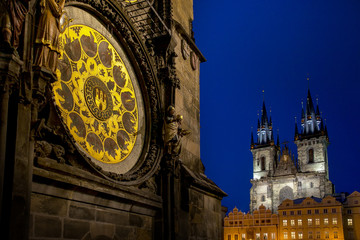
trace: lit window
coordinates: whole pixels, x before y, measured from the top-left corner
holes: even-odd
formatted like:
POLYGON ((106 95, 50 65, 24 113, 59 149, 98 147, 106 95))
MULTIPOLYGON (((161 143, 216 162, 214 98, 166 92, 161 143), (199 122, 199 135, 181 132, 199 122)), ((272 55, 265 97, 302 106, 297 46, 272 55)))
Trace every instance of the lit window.
POLYGON ((244 232, 242 235, 242 240, 245 240, 246 238, 246 234, 244 232))
POLYGON ((328 222, 329 224, 328 218, 324 218, 324 224, 327 225, 328 225, 328 222))
POLYGON ((334 238, 336 238, 337 240, 338 236, 338 232, 334 232, 334 238))
POLYGON ((295 220, 291 219, 293 220, 290 220, 290 222, 291 226, 295 226, 295 220))
POLYGON ((348 226, 352 226, 353 224, 353 223, 352 219, 348 218, 350 219, 347 219, 348 226))
POLYGON ((239 235, 235 234, 235 240, 238 240, 238 236, 239 235))
POLYGON ((308 237, 309 239, 313 239, 313 236, 311 231, 309 232, 308 233, 308 237))
POLYGON ((298 234, 298 239, 303 239, 303 234, 304 233, 300 232, 298 234))
POLYGON ((328 239, 329 237, 329 232, 326 231, 325 234, 325 238, 328 239))
POLYGON ((320 225, 320 219, 315 219, 315 225, 320 225))
POLYGON ((328 213, 328 209, 324 209, 323 211, 324 213, 328 213))
POLYGON ((316 238, 319 239, 320 239, 320 232, 317 232, 316 234, 316 238))
POLYGON ((308 219, 308 225, 311 226, 312 224, 312 219, 308 219))
POLYGON ((302 226, 302 219, 298 219, 298 226, 302 226))
POLYGON ((283 226, 287 226, 287 220, 283 220, 283 226))
POLYGON ((332 220, 332 224, 335 225, 337 224, 337 218, 333 218, 332 220))
POLYGON ((291 239, 296 239, 296 233, 295 232, 291 232, 291 239))
POLYGON ((268 239, 268 234, 266 233, 263 234, 263 239, 266 240, 268 239))
POLYGON ((288 239, 288 233, 286 232, 284 232, 284 239, 288 239))
POLYGON ((275 233, 271 233, 271 239, 274 240, 275 240, 275 236, 276 237, 275 233))
POLYGON ((260 233, 256 233, 256 240, 260 240, 260 233))

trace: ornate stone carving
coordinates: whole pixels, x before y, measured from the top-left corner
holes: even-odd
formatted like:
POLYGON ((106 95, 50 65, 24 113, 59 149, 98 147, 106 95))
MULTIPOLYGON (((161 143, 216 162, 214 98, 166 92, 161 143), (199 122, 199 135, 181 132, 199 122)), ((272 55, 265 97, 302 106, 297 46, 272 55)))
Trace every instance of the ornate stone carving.
POLYGON ((165 121, 165 134, 164 139, 165 147, 167 154, 178 156, 180 154, 181 150, 181 143, 182 137, 190 134, 190 131, 182 129, 182 126, 181 128, 183 117, 180 115, 175 115, 175 109, 173 106, 169 106, 167 110, 167 113, 165 121))
POLYGON ((61 0, 57 4, 55 0, 41 0, 40 3, 41 10, 41 14, 37 28, 37 35, 35 41, 36 45, 36 52, 34 64, 38 66, 46 68, 53 72, 56 71, 58 55, 59 55, 59 42, 60 24, 59 22, 65 2, 65 0, 61 0))
POLYGON ((19 41, 22 30, 22 27, 28 10, 26 7, 28 0, 9 0, 7 1, 1 1, 0 5, 3 10, 4 8, 4 14, 0 17, 0 21, 1 33, 3 45, 3 50, 11 51, 13 47, 16 49, 19 45, 19 41))

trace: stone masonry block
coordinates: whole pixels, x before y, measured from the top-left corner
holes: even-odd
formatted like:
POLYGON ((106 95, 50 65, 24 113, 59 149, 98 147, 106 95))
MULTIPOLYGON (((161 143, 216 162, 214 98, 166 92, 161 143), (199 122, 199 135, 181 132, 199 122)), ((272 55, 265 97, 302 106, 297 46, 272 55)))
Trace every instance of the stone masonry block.
POLYGON ((78 220, 64 219, 64 238, 81 239, 84 235, 90 231, 90 226, 89 222, 79 221, 78 220))
POLYGON ((97 210, 96 213, 96 221, 110 223, 118 225, 129 225, 129 215, 125 213, 121 212, 111 212, 99 210, 97 210))
POLYGON ((56 198, 54 197, 37 194, 32 194, 31 207, 31 212, 38 213, 42 213, 52 215, 62 216, 66 216, 67 212, 67 201, 63 199, 56 198))
POLYGON ((42 237, 59 238, 61 237, 62 225, 60 218, 56 217, 46 216, 37 216, 39 215, 35 216, 34 227, 34 233, 35 237, 42 237))
POLYGON ((77 206, 71 205, 69 209, 69 217, 71 218, 87 220, 95 220, 95 209, 93 209, 77 206))

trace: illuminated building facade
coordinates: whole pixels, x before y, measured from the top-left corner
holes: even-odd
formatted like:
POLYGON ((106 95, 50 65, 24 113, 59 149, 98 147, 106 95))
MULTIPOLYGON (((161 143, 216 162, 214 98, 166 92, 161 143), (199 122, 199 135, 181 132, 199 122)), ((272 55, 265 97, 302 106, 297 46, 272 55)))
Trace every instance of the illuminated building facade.
POLYGON ((347 197, 345 202, 343 204, 344 209, 343 210, 343 215, 344 233, 345 239, 353 240, 354 239, 360 239, 360 193, 356 191, 355 191, 347 197))
POLYGON ((224 240, 237 240, 254 239, 258 240, 262 239, 266 240, 267 239, 273 240, 277 239, 278 215, 273 213, 262 204, 257 211, 256 209, 252 214, 248 213, 244 213, 240 211, 235 207, 228 215, 224 220, 224 240))
POLYGON ((296 239, 337 239, 341 240, 344 239, 342 213, 342 204, 333 197, 332 196, 328 196, 322 199, 314 197, 310 197, 293 200, 284 200, 278 208, 279 218, 279 240, 296 239))
POLYGON ((250 191, 250 212, 251 212, 263 205, 275 212, 282 201, 286 199, 293 199, 313 196, 321 198, 333 193, 333 185, 329 178, 328 160, 327 147, 329 143, 326 126, 324 126, 320 113, 319 107, 314 107, 311 95, 309 89, 306 102, 305 110, 303 106, 301 117, 301 130, 300 133, 295 122, 295 135, 294 139, 297 147, 297 152, 298 158, 297 160, 287 147, 280 148, 279 137, 278 135, 276 145, 274 141, 272 117, 268 118, 264 101, 263 105, 261 117, 258 121, 257 132, 257 143, 251 136, 251 151, 253 155, 253 179, 251 179, 252 187, 250 191))

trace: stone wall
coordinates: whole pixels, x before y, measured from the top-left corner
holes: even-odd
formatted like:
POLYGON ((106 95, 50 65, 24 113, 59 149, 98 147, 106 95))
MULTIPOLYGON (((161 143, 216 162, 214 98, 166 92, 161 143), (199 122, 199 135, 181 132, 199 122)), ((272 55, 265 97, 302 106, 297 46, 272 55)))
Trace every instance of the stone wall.
POLYGON ((267 177, 269 172, 273 172, 273 163, 275 159, 276 151, 275 146, 270 146, 272 147, 266 147, 257 149, 253 149, 251 150, 253 155, 253 179, 259 179, 263 177, 267 177), (265 157, 265 171, 261 171, 261 157, 265 157))

